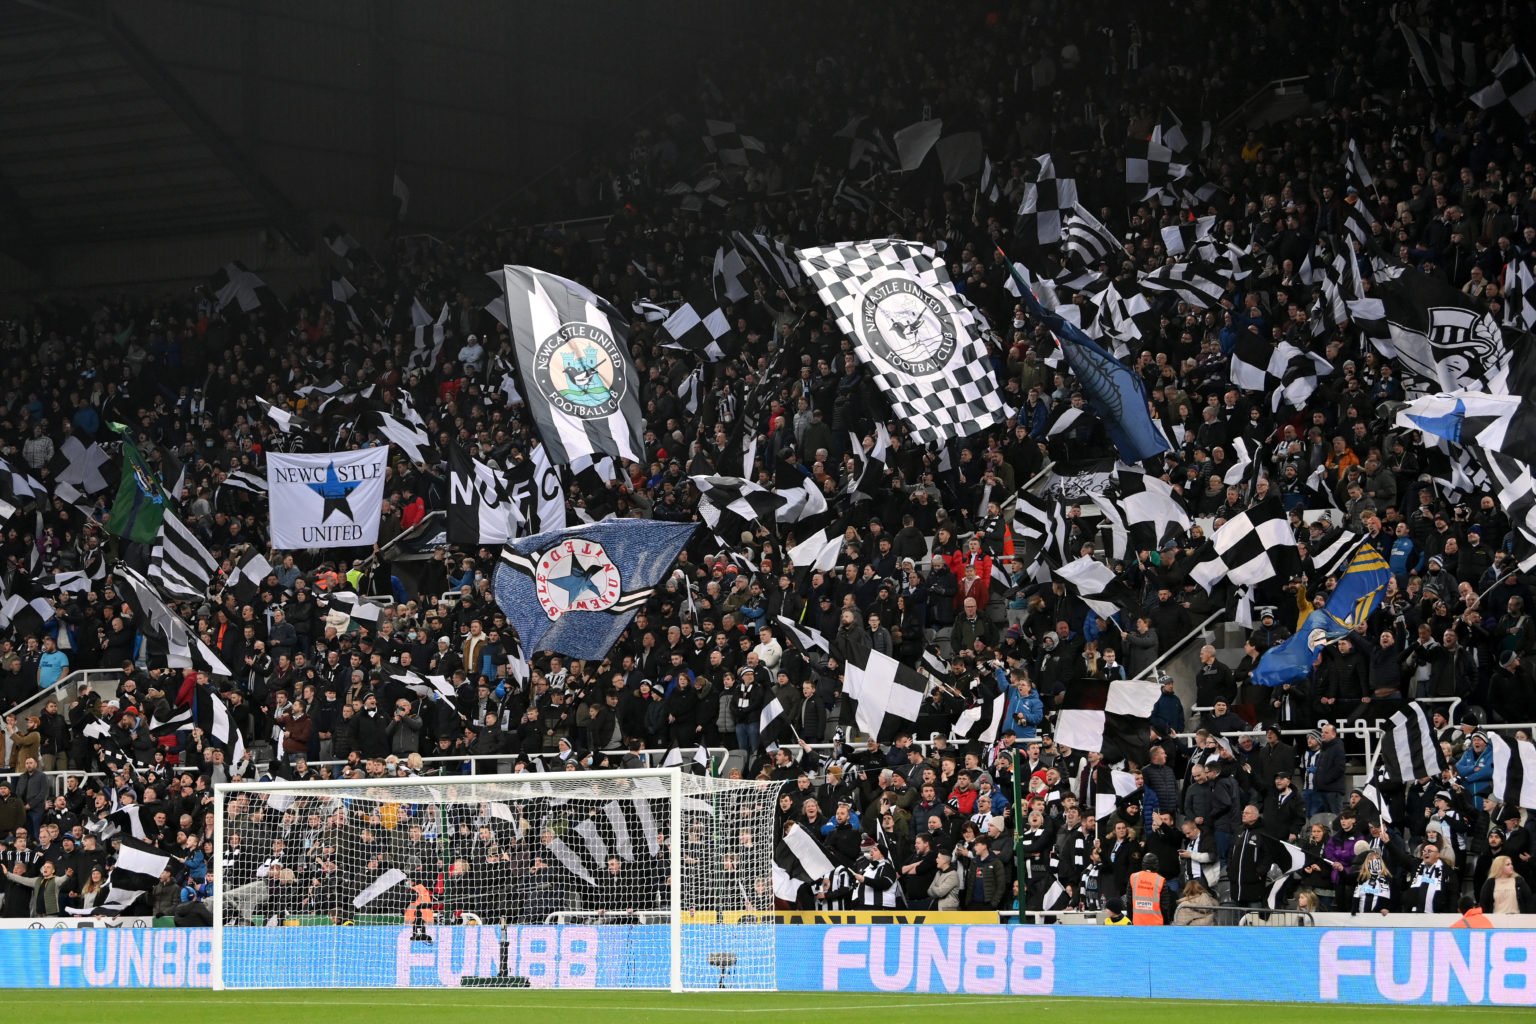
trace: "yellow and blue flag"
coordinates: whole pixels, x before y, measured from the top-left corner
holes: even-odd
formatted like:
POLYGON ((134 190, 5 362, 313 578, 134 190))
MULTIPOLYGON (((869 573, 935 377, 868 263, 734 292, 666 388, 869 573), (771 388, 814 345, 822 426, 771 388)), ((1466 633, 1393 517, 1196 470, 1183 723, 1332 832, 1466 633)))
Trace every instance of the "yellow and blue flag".
POLYGON ((1375 547, 1363 543, 1351 558, 1336 588, 1328 598, 1326 607, 1312 610, 1305 615, 1295 635, 1262 656, 1251 677, 1254 684, 1264 686, 1280 686, 1308 676, 1322 647, 1344 638, 1369 617, 1384 594, 1391 576, 1387 561, 1375 547))

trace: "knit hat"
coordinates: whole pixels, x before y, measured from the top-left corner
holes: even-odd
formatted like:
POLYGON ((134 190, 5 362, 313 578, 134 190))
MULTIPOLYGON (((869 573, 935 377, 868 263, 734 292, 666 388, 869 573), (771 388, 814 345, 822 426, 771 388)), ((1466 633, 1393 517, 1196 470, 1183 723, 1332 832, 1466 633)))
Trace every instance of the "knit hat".
POLYGON ((1311 740, 1316 740, 1321 742, 1322 736, 1319 730, 1314 729, 1309 731, 1306 736, 1306 739, 1311 740))
POLYGON ((861 849, 868 850, 876 847, 877 843, 873 836, 865 834, 862 838, 860 844, 861 849))

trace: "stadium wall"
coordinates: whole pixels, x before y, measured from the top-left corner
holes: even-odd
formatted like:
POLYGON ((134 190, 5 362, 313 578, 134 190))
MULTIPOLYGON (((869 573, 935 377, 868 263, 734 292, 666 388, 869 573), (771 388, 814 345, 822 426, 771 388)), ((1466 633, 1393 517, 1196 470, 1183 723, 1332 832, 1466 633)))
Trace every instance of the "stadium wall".
MULTIPOLYGON (((1089 927, 836 925, 777 927, 777 988, 786 991, 1011 994, 1022 996, 1125 996, 1138 998, 1453 1005, 1536 1005, 1536 930, 1489 930, 1326 928, 1110 929, 1089 927), (1221 962, 1228 943, 1243 962, 1265 965, 1262 970, 1235 972, 1190 971, 1190 964, 1221 962)), ((226 979, 231 987, 456 987, 464 977, 495 975, 502 951, 497 928, 435 928, 433 944, 413 943, 406 927, 304 927, 230 930, 226 933, 226 979)), ((102 928, 0 930, 0 985, 23 988, 209 987, 212 976, 210 929, 102 928)), ((660 926, 565 926, 514 928, 507 953, 510 973, 527 977, 533 987, 665 987, 667 930, 660 926)), ((734 929, 715 925, 686 943, 697 960, 684 974, 705 978, 709 952, 730 948, 734 929)), ((750 926, 738 938, 751 942, 762 930, 750 926)))

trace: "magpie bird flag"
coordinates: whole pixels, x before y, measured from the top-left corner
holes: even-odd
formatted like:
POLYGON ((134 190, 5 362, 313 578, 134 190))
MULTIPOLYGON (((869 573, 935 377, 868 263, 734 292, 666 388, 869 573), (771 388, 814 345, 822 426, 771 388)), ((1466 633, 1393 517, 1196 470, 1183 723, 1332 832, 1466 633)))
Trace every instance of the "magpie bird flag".
POLYGON ((1215 531, 1211 544, 1202 549, 1202 560, 1190 569, 1189 576, 1209 593, 1223 578, 1235 585, 1254 585, 1274 578, 1289 579, 1301 569, 1295 539, 1287 515, 1278 497, 1271 495, 1229 520, 1215 531))
POLYGON ((919 441, 940 442, 972 435, 1007 418, 1007 409, 986 356, 986 326, 976 307, 955 290, 943 260, 928 246, 896 239, 878 239, 799 250, 797 256, 843 332, 855 339, 854 354, 869 368, 878 386, 919 441))
POLYGON ((1536 746, 1531 741, 1515 738, 1507 739, 1498 733, 1489 731, 1486 736, 1493 754, 1493 775, 1491 781, 1491 796, 1502 803, 1536 811, 1536 746))
POLYGON ((1150 737, 1150 715, 1162 691, 1158 681, 1148 679, 1122 680, 1080 679, 1067 685, 1057 717, 1054 736, 1057 743, 1078 751, 1098 751, 1109 764, 1128 759, 1144 764, 1150 737))
POLYGON ((1429 384, 1432 390, 1510 394, 1509 378, 1513 353, 1494 316, 1474 304, 1450 283, 1427 274, 1409 274, 1393 280, 1375 282, 1369 297, 1347 303, 1353 321, 1383 355, 1396 359, 1409 377, 1429 384))
POLYGON ((1416 703, 1410 703, 1389 718, 1381 736, 1381 750, 1383 766, 1388 780, 1402 784, 1425 778, 1438 778, 1447 766, 1433 729, 1422 706, 1416 703))
POLYGON ((142 836, 121 840, 109 878, 108 891, 100 906, 101 912, 122 915, 150 893, 159 882, 161 874, 174 864, 178 866, 172 872, 178 871, 181 862, 144 841, 142 836))
POLYGON ((912 729, 922 708, 922 703, 927 691, 927 680, 918 672, 871 648, 856 651, 844 667, 844 692, 856 701, 855 720, 861 730, 883 742, 891 742, 900 731, 912 729))
POLYGON ((1526 58, 1511 45, 1503 54, 1492 70, 1494 81, 1489 85, 1473 93, 1470 100, 1485 110, 1507 101, 1521 119, 1528 118, 1536 108, 1536 76, 1526 58))
POLYGON ((1054 576, 1096 613, 1108 619, 1121 613, 1123 622, 1132 623, 1138 613, 1140 605, 1135 595, 1126 584, 1118 580, 1110 567, 1090 557, 1082 557, 1053 570, 1054 576))

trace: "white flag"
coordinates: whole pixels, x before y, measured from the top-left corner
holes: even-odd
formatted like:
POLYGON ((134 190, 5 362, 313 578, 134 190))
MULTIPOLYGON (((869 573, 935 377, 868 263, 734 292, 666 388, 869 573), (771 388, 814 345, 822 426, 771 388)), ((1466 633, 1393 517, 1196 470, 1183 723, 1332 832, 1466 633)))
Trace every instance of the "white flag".
POLYGON ((388 448, 384 446, 356 451, 309 454, 268 453, 267 475, 272 546, 284 550, 372 545, 378 540, 388 448))

